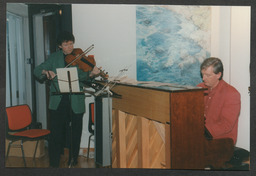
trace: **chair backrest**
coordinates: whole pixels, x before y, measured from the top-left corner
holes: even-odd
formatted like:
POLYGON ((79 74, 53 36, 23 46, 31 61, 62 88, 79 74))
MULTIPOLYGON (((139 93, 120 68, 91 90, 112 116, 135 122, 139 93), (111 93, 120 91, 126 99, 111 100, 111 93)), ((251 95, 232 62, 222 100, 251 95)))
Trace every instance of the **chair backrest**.
POLYGON ((32 118, 31 111, 28 105, 16 105, 18 106, 6 107, 7 118, 8 120, 8 126, 10 130, 19 130, 25 128, 31 124, 32 120, 32 118))
POLYGON ((89 106, 89 118, 88 129, 90 133, 93 133, 94 129, 93 131, 92 127, 94 124, 94 103, 90 103, 89 106))

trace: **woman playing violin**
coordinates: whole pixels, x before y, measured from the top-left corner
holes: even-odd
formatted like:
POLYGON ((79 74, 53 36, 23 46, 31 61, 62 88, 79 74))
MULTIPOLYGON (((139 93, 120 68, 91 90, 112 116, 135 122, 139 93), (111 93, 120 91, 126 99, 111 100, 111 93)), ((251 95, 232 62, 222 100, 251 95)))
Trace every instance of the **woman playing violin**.
MULTIPOLYGON (((76 165, 80 147, 83 120, 83 116, 85 112, 85 94, 71 94, 69 97, 69 94, 55 94, 53 93, 59 90, 55 90, 59 88, 57 83, 56 74, 56 68, 64 68, 69 64, 65 62, 65 57, 70 54, 71 54, 74 49, 74 43, 75 39, 72 33, 67 32, 63 32, 59 34, 57 40, 57 44, 60 50, 54 53, 52 53, 47 60, 34 68, 34 74, 37 79, 41 80, 46 75, 47 79, 51 80, 53 83, 50 87, 49 107, 50 117, 50 130, 51 132, 49 142, 49 151, 50 167, 59 167, 61 154, 63 154, 64 148, 67 144, 66 140, 69 141, 68 147, 72 146, 72 150, 73 151, 69 150, 69 158, 68 165, 76 165), (68 132, 67 128, 70 124, 71 119, 72 117, 72 137, 67 138, 68 132), (70 101, 71 103, 72 114, 70 118, 70 101)), ((79 81, 80 83, 80 88, 82 91, 83 82, 99 75, 100 71, 96 66, 90 71, 84 71, 80 69, 78 65, 70 65, 73 67, 77 67, 79 81)))

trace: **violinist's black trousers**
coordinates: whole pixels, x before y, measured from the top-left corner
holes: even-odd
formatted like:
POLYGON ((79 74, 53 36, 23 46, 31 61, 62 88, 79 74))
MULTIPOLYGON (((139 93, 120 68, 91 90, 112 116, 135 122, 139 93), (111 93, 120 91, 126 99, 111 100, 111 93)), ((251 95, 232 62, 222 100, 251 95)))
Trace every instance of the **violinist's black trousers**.
POLYGON ((68 105, 64 102, 62 101, 57 110, 50 110, 50 132, 51 130, 49 141, 49 153, 50 167, 59 167, 60 163, 60 158, 61 154, 63 154, 65 145, 68 145, 69 151, 69 159, 70 161, 72 157, 76 162, 77 160, 80 148, 81 137, 82 133, 83 115, 84 114, 74 114, 72 110, 72 122, 70 117, 71 111, 70 113, 70 108, 67 108, 68 105), (72 133, 72 137, 71 136, 72 133), (72 138, 72 142, 71 141, 72 138))

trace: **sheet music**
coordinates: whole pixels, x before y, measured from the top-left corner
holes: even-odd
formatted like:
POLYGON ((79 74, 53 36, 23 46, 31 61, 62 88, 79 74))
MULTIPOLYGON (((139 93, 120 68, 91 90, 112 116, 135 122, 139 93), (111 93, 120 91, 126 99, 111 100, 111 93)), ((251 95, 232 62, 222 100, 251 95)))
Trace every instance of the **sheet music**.
POLYGON ((73 93, 78 92, 80 92, 78 77, 77 67, 70 67, 68 68, 60 68, 56 69, 58 78, 58 82, 59 88, 61 93, 69 93, 70 91, 68 79, 68 72, 70 73, 71 87, 73 93))

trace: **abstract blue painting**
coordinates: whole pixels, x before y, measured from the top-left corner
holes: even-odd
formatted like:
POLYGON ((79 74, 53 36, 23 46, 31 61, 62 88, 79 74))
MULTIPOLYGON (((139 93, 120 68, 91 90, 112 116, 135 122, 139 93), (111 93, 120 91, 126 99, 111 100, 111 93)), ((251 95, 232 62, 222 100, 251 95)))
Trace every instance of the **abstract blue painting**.
POLYGON ((194 86, 201 82, 200 69, 200 65, 204 59, 210 56, 210 37, 211 15, 211 8, 207 6, 178 6, 162 5, 164 6, 154 5, 150 6, 146 5, 136 6, 136 43, 137 71, 137 81, 152 81, 168 83, 176 83, 182 85, 190 85, 194 86))

